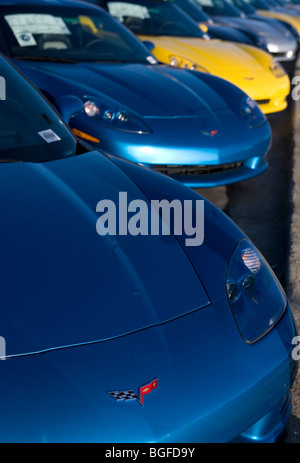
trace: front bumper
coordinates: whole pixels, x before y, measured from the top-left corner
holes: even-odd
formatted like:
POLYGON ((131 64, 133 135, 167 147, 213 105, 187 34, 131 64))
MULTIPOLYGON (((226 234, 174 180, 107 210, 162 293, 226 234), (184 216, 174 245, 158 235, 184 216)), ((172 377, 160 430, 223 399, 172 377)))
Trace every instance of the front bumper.
POLYGON ((229 116, 226 122, 228 126, 218 127, 218 133, 213 137, 201 134, 198 119, 151 119, 151 128, 153 133, 149 135, 143 135, 114 131, 101 127, 86 118, 76 118, 76 128, 100 140, 100 143, 91 143, 95 148, 99 148, 106 153, 122 158, 168 175, 186 185, 193 187, 214 187, 234 183, 251 178, 264 172, 268 166, 266 156, 271 144, 271 131, 269 125, 266 123, 254 129, 245 128, 245 124, 236 119, 231 122, 229 116))
POLYGON ((154 170, 163 174, 167 175, 189 187, 194 188, 204 187, 208 188, 235 183, 249 179, 261 174, 267 169, 268 163, 265 157, 253 157, 244 162, 239 162, 216 166, 189 166, 159 165, 147 166, 154 170), (200 173, 196 172, 203 171, 200 173))
POLYGON ((291 394, 289 393, 284 398, 280 400, 276 406, 260 419, 235 439, 232 440, 233 443, 274 443, 278 442, 285 432, 287 427, 291 412, 292 406, 291 394))
POLYGON ((264 114, 267 114, 281 111, 287 108, 287 98, 290 92, 290 88, 291 88, 289 76, 287 74, 276 79, 270 72, 256 72, 253 76, 250 72, 249 76, 240 73, 234 74, 220 71, 219 76, 237 86, 253 99, 257 103, 264 114))
POLYGON ((271 54, 275 61, 283 62, 290 61, 294 61, 296 58, 298 50, 298 41, 296 38, 293 40, 278 40, 274 37, 274 41, 272 44, 272 40, 267 44, 268 52, 271 54))
POLYGON ((269 99, 257 99, 255 100, 264 114, 269 114, 278 112, 282 111, 286 109, 288 104, 287 101, 287 97, 289 93, 284 92, 280 95, 275 95, 277 96, 269 99))
POLYGON ((279 51, 275 53, 275 52, 270 53, 274 59, 275 61, 284 62, 290 62, 295 60, 297 55, 297 50, 290 50, 286 51, 279 51))

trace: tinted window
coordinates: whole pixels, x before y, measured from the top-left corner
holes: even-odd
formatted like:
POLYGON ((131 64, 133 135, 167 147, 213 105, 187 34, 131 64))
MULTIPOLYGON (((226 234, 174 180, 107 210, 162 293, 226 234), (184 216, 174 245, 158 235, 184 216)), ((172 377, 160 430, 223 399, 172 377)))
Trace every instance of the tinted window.
POLYGON ((217 16, 230 16, 239 17, 241 16, 241 12, 232 5, 231 5, 225 1, 221 0, 195 0, 203 9, 208 15, 217 16))
POLYGON ((146 35, 150 35, 198 37, 203 37, 203 33, 195 22, 181 10, 174 5, 166 2, 155 2, 144 0, 137 2, 108 1, 107 6, 110 14, 136 34, 146 35))
POLYGON ((248 3, 249 3, 257 9, 266 10, 270 10, 271 8, 268 4, 268 3, 263 0, 244 0, 248 3))
POLYGON ((10 56, 21 59, 57 60, 69 62, 78 62, 86 61, 101 62, 105 61, 142 62, 148 63, 147 59, 149 52, 139 41, 107 13, 95 8, 81 8, 52 7, 46 6, 9 7, 1 9, 1 25, 10 56))
POLYGON ((76 151, 76 141, 59 117, 39 94, 26 80, 21 77, 17 71, 2 58, 0 58, 0 73, 1 77, 0 82, 1 91, 0 108, 0 162, 7 161, 21 161, 40 162, 49 161, 74 155, 76 151))
POLYGON ((249 3, 244 2, 244 0, 227 0, 228 2, 237 8, 241 10, 244 14, 248 15, 255 14, 255 8, 249 3))
POLYGON ((202 9, 199 4, 196 3, 195 0, 169 0, 170 3, 174 3, 175 4, 188 14, 191 18, 198 22, 205 22, 209 21, 209 17, 202 9))

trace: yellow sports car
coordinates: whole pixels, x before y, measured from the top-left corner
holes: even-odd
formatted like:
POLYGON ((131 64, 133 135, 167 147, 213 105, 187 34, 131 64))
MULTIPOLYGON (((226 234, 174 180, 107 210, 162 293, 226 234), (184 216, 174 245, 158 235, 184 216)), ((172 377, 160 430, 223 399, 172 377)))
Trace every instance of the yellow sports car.
POLYGON ((160 62, 214 74, 231 82, 240 88, 259 104, 260 108, 265 114, 284 110, 287 106, 286 99, 290 91, 290 81, 287 74, 280 64, 275 62, 267 52, 248 45, 216 40, 204 40, 207 38, 204 32, 200 30, 197 24, 179 8, 167 2, 155 0, 103 0, 108 11, 148 45, 152 53, 160 62))

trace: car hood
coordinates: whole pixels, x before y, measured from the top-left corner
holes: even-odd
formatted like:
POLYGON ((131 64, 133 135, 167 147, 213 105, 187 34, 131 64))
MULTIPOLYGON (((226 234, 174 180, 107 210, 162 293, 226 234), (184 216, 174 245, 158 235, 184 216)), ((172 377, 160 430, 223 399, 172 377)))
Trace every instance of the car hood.
POLYGON ((254 19, 241 18, 229 17, 215 17, 215 20, 221 24, 234 28, 236 27, 242 30, 249 31, 259 36, 264 37, 267 42, 277 43, 294 41, 291 35, 288 31, 283 31, 279 23, 276 27, 276 25, 271 25, 265 22, 254 19))
POLYGON ((289 30, 284 23, 281 23, 278 19, 271 17, 263 16, 260 14, 253 13, 248 15, 247 18, 253 20, 269 24, 272 28, 280 30, 285 36, 290 36, 293 40, 294 36, 289 30))
MULTIPOLYGON (((219 40, 205 40, 196 38, 174 37, 158 36, 160 37, 149 36, 148 40, 152 41, 158 49, 161 48, 169 51, 171 55, 183 57, 202 66, 210 72, 210 73, 224 71, 235 73, 238 71, 240 73, 258 72, 264 70, 259 61, 246 50, 247 45, 243 45, 232 42, 228 42, 219 40)), ((140 39, 147 40, 147 36, 139 36, 140 39)))
POLYGON ((1 335, 6 339, 7 355, 21 354, 117 337, 150 326, 160 324, 210 304, 210 301, 196 272, 176 238, 172 235, 160 236, 100 236, 96 231, 96 224, 100 214, 96 212, 96 204, 103 199, 113 200, 118 209, 120 191, 127 192, 128 202, 134 199, 146 199, 136 185, 115 165, 107 157, 95 152, 43 164, 19 163, 1 165, 0 178, 2 224, 0 236, 2 262, 1 273, 1 335))
POLYGON ((102 101, 109 98, 118 104, 144 117, 178 117, 213 116, 216 110, 229 108, 223 99, 198 77, 183 69, 175 69, 170 66, 163 65, 117 64, 80 63, 76 64, 48 63, 28 63, 14 60, 18 67, 38 88, 54 99, 60 96, 72 94, 81 98, 85 97, 98 98, 102 101))
MULTIPOLYGON (((248 37, 236 28, 229 27, 225 25, 218 23, 209 24, 211 23, 205 23, 208 29, 208 35, 215 34, 217 39, 232 41, 235 41, 252 45, 254 44, 254 40, 252 38, 248 37)), ((199 23, 199 27, 203 26, 203 23, 199 23)))
POLYGON ((289 14, 297 16, 299 16, 299 9, 297 8, 288 8, 277 6, 279 7, 276 7, 275 11, 277 11, 281 13, 289 15, 289 14))
POLYGON ((296 16, 291 14, 287 14, 280 12, 276 10, 259 10, 258 8, 257 13, 260 15, 264 17, 269 17, 292 24, 296 29, 298 33, 299 35, 300 33, 300 18, 296 16))

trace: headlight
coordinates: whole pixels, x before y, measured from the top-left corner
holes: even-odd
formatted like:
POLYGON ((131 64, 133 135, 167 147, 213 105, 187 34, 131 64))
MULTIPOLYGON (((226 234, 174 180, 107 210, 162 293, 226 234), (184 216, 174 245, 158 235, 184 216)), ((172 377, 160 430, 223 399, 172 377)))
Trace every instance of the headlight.
POLYGON ((272 61, 271 66, 270 64, 269 68, 274 76, 277 78, 278 78, 282 77, 286 75, 286 72, 279 62, 272 61))
POLYGON ((180 65, 180 59, 179 61, 176 57, 172 56, 170 58, 170 64, 175 67, 179 67, 180 65))
POLYGON ((252 343, 258 340, 272 329, 279 320, 285 311, 287 304, 287 300, 284 292, 281 286, 273 272, 265 260, 248 239, 242 239, 235 248, 228 264, 226 278, 226 286, 227 294, 230 306, 240 332, 242 336, 247 343, 252 343))
POLYGON ((279 46, 277 44, 273 44, 271 43, 269 44, 268 45, 268 49, 269 53, 278 53, 279 51, 279 46))
POLYGON ((93 117, 99 114, 100 112, 100 110, 96 103, 92 101, 86 101, 84 104, 84 108, 85 112, 89 117, 93 117))
POLYGON ((169 60, 171 65, 175 67, 181 67, 186 69, 195 70, 201 72, 208 73, 209 75, 209 71, 205 68, 197 64, 185 59, 182 59, 178 57, 174 56, 170 56, 169 60))
POLYGON ((245 95, 241 103, 241 112, 244 117, 246 120, 250 128, 254 128, 259 126, 263 124, 266 120, 266 118, 255 101, 250 98, 249 96, 245 95))
POLYGON ((151 130, 140 118, 126 109, 119 107, 114 103, 103 101, 98 101, 98 99, 94 99, 86 98, 84 102, 84 110, 88 117, 93 118, 95 122, 112 129, 141 134, 150 134, 151 130))

